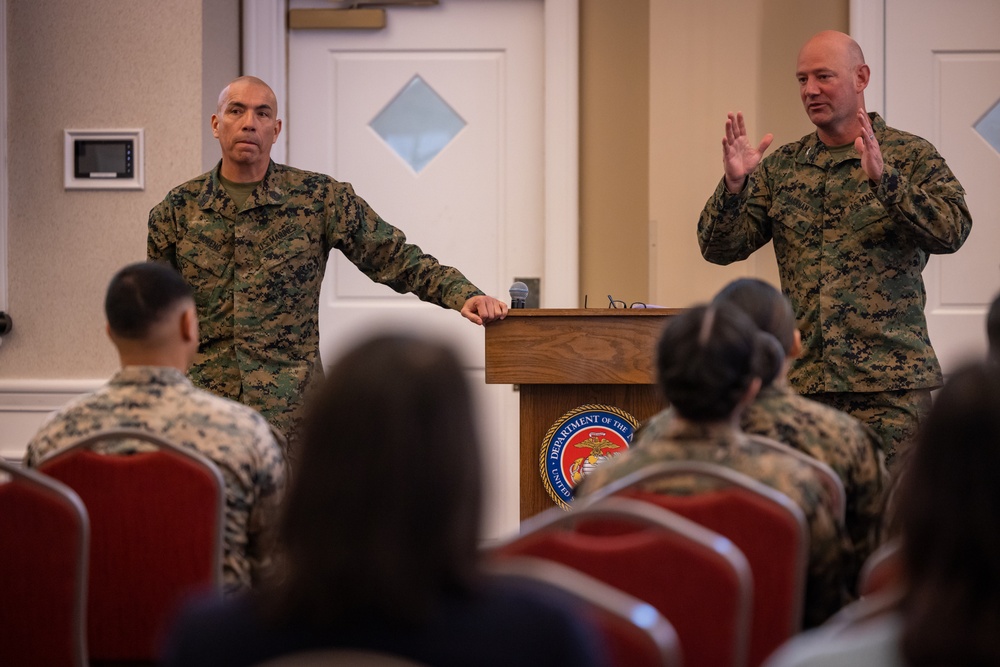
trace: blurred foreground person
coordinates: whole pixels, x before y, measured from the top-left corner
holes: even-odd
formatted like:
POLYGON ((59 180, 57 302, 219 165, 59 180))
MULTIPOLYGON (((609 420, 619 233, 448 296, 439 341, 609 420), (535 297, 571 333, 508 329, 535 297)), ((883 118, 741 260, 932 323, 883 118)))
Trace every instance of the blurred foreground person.
POLYGON ((897 603, 888 612, 847 624, 833 624, 797 638, 775 655, 768 667, 845 666, 852 665, 925 667, 947 665, 980 666, 1000 664, 1000 537, 995 526, 1000 507, 1000 373, 994 366, 985 364, 966 367, 950 376, 919 432, 899 490, 896 523, 901 531, 901 554, 905 583, 897 603))
POLYGON ((600 665, 599 648, 591 645, 593 634, 559 601, 528 588, 496 584, 480 572, 478 551, 482 485, 479 447, 469 390, 456 356, 445 346, 412 338, 388 336, 364 342, 339 359, 306 411, 300 450, 279 529, 280 562, 273 579, 256 595, 229 602, 211 600, 194 604, 181 616, 166 650, 165 666, 251 665, 288 653, 340 648, 391 653, 430 665, 600 665))

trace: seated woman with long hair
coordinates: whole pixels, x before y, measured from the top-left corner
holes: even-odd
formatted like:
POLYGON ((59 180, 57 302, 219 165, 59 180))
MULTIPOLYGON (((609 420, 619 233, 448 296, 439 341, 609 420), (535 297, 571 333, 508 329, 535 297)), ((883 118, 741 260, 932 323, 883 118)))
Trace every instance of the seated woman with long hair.
POLYGON ((479 547, 482 494, 480 451, 469 388, 456 355, 447 346, 410 337, 384 336, 359 344, 336 363, 308 408, 279 530, 275 575, 252 595, 239 600, 200 602, 182 614, 168 644, 165 665, 252 665, 284 654, 333 648, 348 648, 394 654, 428 665, 600 665, 600 647, 592 645, 593 634, 561 602, 532 589, 496 584, 480 572, 479 547))

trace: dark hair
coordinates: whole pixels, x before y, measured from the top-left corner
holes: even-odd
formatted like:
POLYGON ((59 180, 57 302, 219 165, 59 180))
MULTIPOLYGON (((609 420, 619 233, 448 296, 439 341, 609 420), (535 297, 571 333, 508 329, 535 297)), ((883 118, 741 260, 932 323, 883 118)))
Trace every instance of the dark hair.
POLYGON ((105 300, 105 314, 112 334, 125 339, 140 340, 147 336, 151 328, 174 308, 181 301, 193 299, 193 292, 177 271, 168 265, 155 262, 140 262, 125 266, 114 275, 107 289, 105 300))
POLYGON ((670 319, 658 343, 658 377, 660 390, 681 416, 694 421, 714 421, 730 416, 756 376, 769 383, 779 370, 784 358, 780 345, 774 337, 758 330, 749 317, 734 305, 725 302, 706 306, 696 306, 670 319))
POLYGON ((796 321, 789 301, 780 291, 765 281, 754 278, 741 278, 730 283, 715 296, 713 303, 727 302, 737 306, 746 313, 760 330, 768 333, 775 337, 781 345, 786 355, 791 352, 794 345, 796 326, 796 321))
POLYGON ((985 363, 961 369, 949 377, 917 435, 899 491, 898 511, 903 543, 903 558, 910 585, 904 603, 903 653, 910 665, 979 664, 1000 664, 1000 534, 995 525, 1000 511, 1000 374, 997 368, 985 363))
POLYGON ((997 295, 992 302, 988 312, 986 324, 989 348, 989 354, 994 361, 1000 362, 1000 295, 997 295))
POLYGON ((480 453, 469 389, 455 353, 442 344, 395 335, 374 338, 350 350, 333 366, 322 388, 311 400, 300 432, 301 440, 279 528, 279 544, 285 561, 274 591, 264 598, 277 618, 296 618, 324 628, 359 615, 419 624, 445 593, 469 590, 476 571, 481 505, 480 453))

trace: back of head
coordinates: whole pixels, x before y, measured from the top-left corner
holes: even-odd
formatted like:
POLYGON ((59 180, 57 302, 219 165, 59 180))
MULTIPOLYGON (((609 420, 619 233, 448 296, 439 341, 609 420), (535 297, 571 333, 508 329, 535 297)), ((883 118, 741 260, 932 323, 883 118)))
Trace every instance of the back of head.
POLYGON ((903 642, 904 652, 913 664, 1000 664, 1000 535, 996 528, 996 518, 1000 513, 1000 378, 998 368, 983 364, 964 368, 950 376, 921 427, 902 480, 897 511, 903 539, 903 554, 910 585, 906 607, 907 620, 903 642))
POLYGON ((706 306, 696 306, 669 320, 658 344, 657 367, 660 390, 681 416, 692 421, 704 422, 724 420, 731 416, 755 378, 770 382, 779 370, 784 358, 779 344, 774 337, 758 330, 750 318, 733 304, 723 302, 706 306))
POLYGON ((759 329, 774 336, 782 346, 786 356, 792 352, 795 342, 796 321, 789 301, 780 291, 765 281, 753 278, 743 278, 731 282, 719 292, 712 303, 731 303, 747 314, 759 329))
POLYGON ((175 269, 165 264, 153 262, 139 262, 127 266, 118 271, 112 279, 106 292, 105 313, 111 334, 120 340, 139 341, 146 339, 157 324, 174 311, 179 305, 194 300, 191 289, 175 269))
POLYGON ((450 348, 434 342, 401 336, 382 336, 360 344, 335 362, 319 392, 313 395, 300 434, 300 448, 279 531, 287 562, 287 579, 278 587, 276 612, 281 616, 295 615, 325 626, 360 613, 413 622, 421 620, 443 593, 468 587, 475 571, 481 503, 479 450, 470 395, 459 361, 450 348))

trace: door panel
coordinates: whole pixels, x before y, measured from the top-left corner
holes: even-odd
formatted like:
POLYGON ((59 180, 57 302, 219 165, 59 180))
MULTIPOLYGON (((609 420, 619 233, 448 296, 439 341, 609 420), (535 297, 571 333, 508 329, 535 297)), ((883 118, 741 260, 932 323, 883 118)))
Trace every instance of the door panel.
MULTIPOLYGON (((506 300, 507 289, 515 276, 541 276, 544 267, 543 0, 443 0, 439 6, 390 8, 386 29, 379 31, 289 30, 288 164, 325 173, 348 183, 385 219, 404 230, 410 240, 446 264, 456 266, 482 290, 506 300), (418 76, 465 124, 427 164, 414 169, 372 126, 372 122, 418 76)), ((460 349, 479 403, 485 451, 488 539, 512 532, 518 523, 518 428, 516 395, 509 386, 484 384, 484 331, 457 315, 371 282, 337 252, 330 259, 322 293, 320 317, 322 355, 327 364, 350 343, 374 330, 418 331, 450 341, 460 349)), ((290 8, 329 7, 306 0, 292 0, 290 8)))

